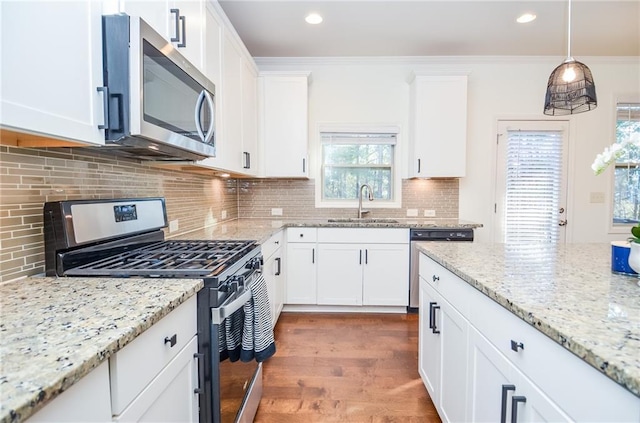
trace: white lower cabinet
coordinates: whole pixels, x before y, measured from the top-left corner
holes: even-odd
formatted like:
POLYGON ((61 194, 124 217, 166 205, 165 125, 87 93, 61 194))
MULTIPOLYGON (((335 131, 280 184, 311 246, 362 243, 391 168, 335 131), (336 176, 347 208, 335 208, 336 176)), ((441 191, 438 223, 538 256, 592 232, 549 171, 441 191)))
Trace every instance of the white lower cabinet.
POLYGON ((423 279, 420 280, 420 303, 419 372, 428 390, 433 402, 444 421, 459 422, 467 421, 465 413, 467 377, 468 322, 461 314, 423 279))
POLYGON ((470 332, 470 348, 469 367, 471 371, 468 392, 469 404, 468 408, 469 414, 468 421, 479 422, 565 422, 572 421, 557 405, 542 392, 483 336, 472 326, 470 332))
POLYGON ((198 385, 197 366, 196 356, 197 352, 197 337, 194 336, 188 344, 178 354, 144 389, 128 407, 119 415, 114 417, 113 421, 122 422, 197 422, 199 418, 198 395, 195 391, 198 385))
POLYGON ((421 253, 420 263, 419 372, 443 422, 556 422, 579 421, 640 422, 640 399, 572 354, 452 273, 421 253))
POLYGON ((408 233, 406 229, 387 228, 383 229, 357 228, 319 228, 318 233, 317 303, 321 305, 372 306, 408 306, 409 247, 408 233))
POLYGON ((31 423, 41 422, 45 423, 56 422, 106 422, 111 420, 111 408, 109 386, 109 370, 108 363, 104 362, 86 376, 57 397, 43 408, 26 420, 31 423))
POLYGON ((408 244, 361 244, 319 243, 318 248, 318 305, 361 305, 384 306, 406 306, 408 301, 408 266, 409 248, 408 244))
POLYGON ((316 244, 317 228, 288 228, 287 233, 286 266, 287 275, 285 281, 286 288, 285 293, 285 303, 297 305, 314 305, 317 303, 316 250, 316 244))
POLYGON ((283 266, 282 241, 283 237, 282 230, 272 236, 265 242, 261 245, 264 262, 262 271, 267 287, 270 307, 271 311, 272 325, 275 327, 279 316, 282 310, 284 301, 284 284, 285 274, 283 270, 283 266))
POLYGON ((183 422, 198 421, 198 396, 197 357, 196 296, 193 296, 139 336, 109 359, 112 414, 115 421, 128 422, 148 421, 183 422))

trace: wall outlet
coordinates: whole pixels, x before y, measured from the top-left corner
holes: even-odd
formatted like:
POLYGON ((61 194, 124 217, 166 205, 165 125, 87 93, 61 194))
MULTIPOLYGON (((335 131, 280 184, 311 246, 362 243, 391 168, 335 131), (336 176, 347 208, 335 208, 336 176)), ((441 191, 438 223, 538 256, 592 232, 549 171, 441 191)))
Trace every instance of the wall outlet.
POLYGON ((271 215, 274 216, 282 216, 283 212, 282 208, 272 208, 271 211, 271 215))
POLYGON ((176 219, 169 222, 169 232, 171 233, 177 231, 179 228, 179 223, 178 219, 176 219))
POLYGON ((417 217, 418 215, 418 209, 407 209, 406 214, 407 217, 417 217))
POLYGON ((222 210, 221 215, 221 219, 223 219, 223 220, 227 218, 227 212, 226 210, 222 210))
POLYGON ((425 209, 424 212, 424 217, 435 217, 436 215, 436 211, 434 210, 429 210, 425 209))
POLYGON ((590 192, 590 203, 604 203, 605 201, 605 193, 603 192, 590 192))

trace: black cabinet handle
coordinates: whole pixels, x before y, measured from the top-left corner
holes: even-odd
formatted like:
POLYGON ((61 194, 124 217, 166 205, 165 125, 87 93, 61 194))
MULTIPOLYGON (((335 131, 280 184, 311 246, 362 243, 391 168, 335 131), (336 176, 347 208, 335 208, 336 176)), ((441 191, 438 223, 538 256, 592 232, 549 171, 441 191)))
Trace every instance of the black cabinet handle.
POLYGON ((519 342, 519 343, 513 340, 510 341, 511 347, 511 349, 517 353, 519 348, 523 350, 524 350, 524 346, 522 342, 519 342))
POLYGON ((435 282, 440 280, 439 276, 433 275, 432 279, 433 281, 434 282, 435 282))
POLYGON ((436 304, 435 304, 432 309, 433 315, 433 322, 432 333, 436 334, 440 334, 440 330, 437 329, 436 323, 436 310, 441 308, 440 307, 440 306, 436 304))
POLYGON ((368 249, 365 249, 365 264, 368 264, 368 249))
POLYGON ((515 391, 515 386, 513 385, 507 384, 502 386, 501 408, 500 423, 506 423, 506 415, 507 401, 508 391, 515 391))
POLYGON ((512 399, 512 408, 511 423, 517 423, 517 415, 518 403, 523 402, 521 403, 526 403, 526 397, 522 396, 513 396, 512 399))
POLYGON ((179 18, 180 13, 179 9, 170 9, 170 13, 175 15, 175 36, 171 38, 172 43, 173 42, 178 42, 179 40, 179 24, 180 16, 179 18))
POLYGON ((302 172, 305 173, 306 171, 306 160, 307 159, 303 158, 302 163, 302 172))
POLYGON ((198 383, 198 388, 194 389, 194 393, 199 395, 203 395, 204 393, 204 389, 200 388, 200 387, 204 386, 204 366, 201 362, 201 360, 205 357, 205 353, 194 353, 193 357, 197 360, 199 378, 198 383))
POLYGON ((362 250, 359 250, 359 264, 362 265, 362 250))
POLYGON ((244 161, 243 168, 246 169, 250 169, 251 166, 250 161, 250 153, 248 152, 243 152, 244 161))
POLYGON ((174 336, 169 337, 165 337, 164 342, 165 344, 169 343, 171 348, 172 347, 175 346, 177 342, 177 334, 172 335, 174 336))
POLYGON ((277 271, 275 272, 275 276, 277 276, 281 274, 281 259, 280 257, 276 257, 275 260, 277 264, 277 271))
POLYGON ((430 302, 429 305, 429 328, 432 329, 434 325, 433 320, 434 317, 433 306, 437 304, 436 302, 430 302))
POLYGON ((419 159, 417 159, 417 164, 418 170, 417 168, 417 173, 420 173, 421 171, 421 160, 419 159))
POLYGON ((312 251, 312 263, 315 263, 315 248, 313 248, 312 251))

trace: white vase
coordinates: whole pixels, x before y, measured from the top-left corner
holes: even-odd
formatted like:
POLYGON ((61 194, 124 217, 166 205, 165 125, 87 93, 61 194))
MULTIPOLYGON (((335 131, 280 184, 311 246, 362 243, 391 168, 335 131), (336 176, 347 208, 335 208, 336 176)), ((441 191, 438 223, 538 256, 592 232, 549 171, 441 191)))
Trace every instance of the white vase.
POLYGON ((632 242, 630 244, 630 251, 628 261, 629 267, 635 271, 635 272, 640 274, 640 243, 632 242))

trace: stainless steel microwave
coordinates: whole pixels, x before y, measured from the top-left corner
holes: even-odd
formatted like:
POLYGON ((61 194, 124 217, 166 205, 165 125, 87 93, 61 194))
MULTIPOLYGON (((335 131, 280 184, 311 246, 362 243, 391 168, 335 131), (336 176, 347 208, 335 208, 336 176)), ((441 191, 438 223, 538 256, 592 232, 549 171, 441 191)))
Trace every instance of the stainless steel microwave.
POLYGON ((102 91, 105 111, 104 124, 100 128, 105 130, 106 148, 114 148, 118 152, 141 159, 154 160, 197 160, 216 155, 215 120, 215 88, 213 83, 179 53, 172 45, 140 18, 123 14, 103 16, 103 76, 104 86, 97 89, 102 91))

